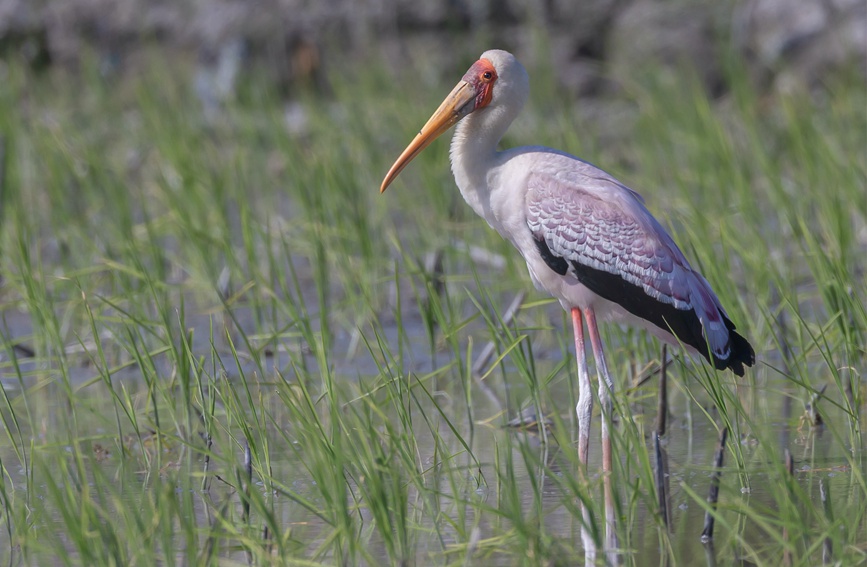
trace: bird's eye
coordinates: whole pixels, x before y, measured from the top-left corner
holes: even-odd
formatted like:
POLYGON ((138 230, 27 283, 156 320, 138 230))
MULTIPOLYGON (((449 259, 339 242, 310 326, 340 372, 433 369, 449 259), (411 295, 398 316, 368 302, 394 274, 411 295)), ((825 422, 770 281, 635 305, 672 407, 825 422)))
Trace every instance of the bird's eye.
POLYGON ((491 80, 493 77, 493 73, 490 71, 485 71, 482 76, 484 80, 491 80))

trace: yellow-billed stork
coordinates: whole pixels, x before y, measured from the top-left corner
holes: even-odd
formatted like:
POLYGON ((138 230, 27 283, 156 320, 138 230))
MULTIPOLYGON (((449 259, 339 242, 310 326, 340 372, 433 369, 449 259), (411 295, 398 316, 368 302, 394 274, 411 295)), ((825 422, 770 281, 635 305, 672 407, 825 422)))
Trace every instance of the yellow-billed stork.
MULTIPOLYGON (((586 466, 593 400, 584 345, 583 317, 586 321, 599 379, 598 394, 602 408, 603 479, 607 481, 611 470, 611 447, 608 432, 613 384, 607 368, 596 317, 633 324, 674 345, 684 345, 689 352, 700 354, 718 369, 730 369, 740 377, 756 358, 749 342, 739 334, 705 278, 691 266, 667 232, 646 208, 641 196, 604 171, 567 153, 541 146, 520 147, 497 151, 498 143, 529 97, 529 76, 512 53, 490 49, 474 63, 390 169, 380 185, 383 192, 411 160, 440 135, 457 123, 450 150, 451 166, 457 185, 468 204, 523 255, 536 288, 557 298, 572 317, 579 378, 579 400, 576 408, 579 426, 579 458, 586 466)), ((611 482, 605 482, 606 549, 616 548, 611 482)))

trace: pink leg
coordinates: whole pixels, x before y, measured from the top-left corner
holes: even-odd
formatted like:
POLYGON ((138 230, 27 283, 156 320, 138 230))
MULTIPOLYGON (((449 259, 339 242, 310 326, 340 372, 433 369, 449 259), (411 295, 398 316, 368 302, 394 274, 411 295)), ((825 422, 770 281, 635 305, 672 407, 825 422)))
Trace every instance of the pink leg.
MULTIPOLYGON (((580 477, 586 479, 586 467, 588 462, 589 446, 589 439, 593 402, 593 395, 589 378, 584 340, 584 330, 581 310, 573 307, 571 311, 575 344, 579 386, 579 399, 576 408, 579 430, 578 446, 579 460, 581 464, 580 477)), ((582 506, 582 514, 583 524, 581 530, 581 535, 585 553, 585 564, 590 565, 595 564, 596 552, 596 545, 589 528, 592 522, 590 512, 587 508, 582 506)))
POLYGON ((573 307, 571 311, 575 344, 579 386, 579 398, 576 408, 579 430, 578 450, 580 462, 586 467, 588 461, 589 447, 589 439, 593 402, 593 398, 589 376, 584 339, 584 330, 581 310, 573 307))
POLYGON ((605 543, 609 563, 613 564, 617 563, 616 549, 618 545, 615 528, 616 520, 614 505, 614 496, 611 477, 612 469, 612 451, 610 433, 612 406, 611 396, 614 386, 608 371, 600 338, 595 313, 592 308, 586 308, 584 312, 596 364, 599 383, 598 392, 601 407, 602 419, 602 464, 606 522, 605 543))

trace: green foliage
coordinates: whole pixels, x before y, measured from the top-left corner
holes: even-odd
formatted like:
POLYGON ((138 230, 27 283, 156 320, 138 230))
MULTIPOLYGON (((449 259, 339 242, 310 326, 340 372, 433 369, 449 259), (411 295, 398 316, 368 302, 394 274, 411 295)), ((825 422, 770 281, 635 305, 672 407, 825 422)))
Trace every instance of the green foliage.
MULTIPOLYGON (((383 197, 377 191, 384 171, 451 86, 417 83, 381 66, 334 70, 330 94, 300 93, 306 129, 287 130, 284 104, 252 73, 239 97, 208 122, 188 86, 186 61, 167 68, 161 59, 122 79, 56 71, 36 78, 12 62, 0 86, 0 208, 0 382, 0 562, 12 564, 132 565, 171 564, 574 564, 581 561, 579 502, 593 511, 592 534, 601 541, 600 449, 592 443, 589 480, 580 481, 575 435, 575 370, 568 321, 554 302, 532 295, 513 322, 502 315, 514 294, 531 286, 521 259, 463 206, 447 166, 447 141, 440 141, 419 157, 383 197), (501 426, 520 409, 550 418, 551 428, 519 433, 501 426), (473 364, 487 341, 494 341, 493 361, 474 377, 473 364), (425 257, 439 252, 443 271, 425 257)), ((612 135, 549 84, 536 82, 529 106, 507 139, 510 144, 544 143, 570 151, 606 168, 643 193, 759 352, 759 363, 744 380, 684 361, 670 367, 672 528, 667 530, 657 512, 651 440, 656 382, 634 387, 639 368, 659 358, 658 345, 642 334, 610 327, 604 331, 610 367, 617 377, 614 480, 626 564, 704 562, 699 530, 717 430, 726 425, 731 433, 717 516, 716 557, 776 566, 785 554, 793 565, 815 565, 826 555, 845 565, 867 558, 867 486, 863 473, 867 267, 867 102, 861 82, 843 79, 810 96, 757 95, 734 68, 728 95, 712 102, 691 81, 655 88, 624 86, 631 130, 617 133, 617 145, 596 142, 612 135), (794 476, 782 464, 785 447, 795 456, 794 476), (821 428, 798 417, 819 411, 821 428)))

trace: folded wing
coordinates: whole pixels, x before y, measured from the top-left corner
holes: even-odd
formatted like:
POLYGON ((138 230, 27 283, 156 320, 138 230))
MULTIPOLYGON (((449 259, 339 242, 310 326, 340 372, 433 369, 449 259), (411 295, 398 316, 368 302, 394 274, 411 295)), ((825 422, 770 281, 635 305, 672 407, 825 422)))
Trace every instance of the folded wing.
POLYGON ((748 342, 738 334, 706 280, 692 268, 670 237, 644 206, 637 194, 601 172, 599 176, 590 176, 583 172, 579 175, 534 173, 529 176, 526 196, 527 224, 539 250, 549 267, 565 277, 573 277, 596 294, 619 305, 633 315, 649 321, 700 353, 718 368, 731 368, 737 375, 743 375, 743 364, 752 365, 755 355, 748 342))

